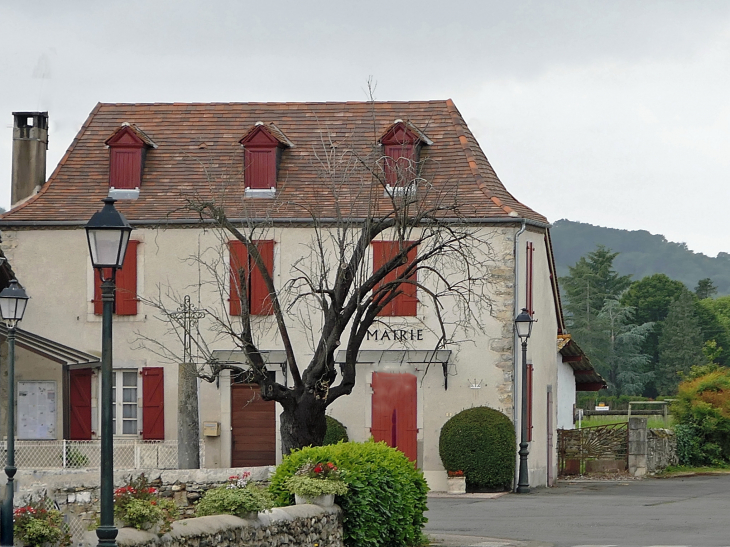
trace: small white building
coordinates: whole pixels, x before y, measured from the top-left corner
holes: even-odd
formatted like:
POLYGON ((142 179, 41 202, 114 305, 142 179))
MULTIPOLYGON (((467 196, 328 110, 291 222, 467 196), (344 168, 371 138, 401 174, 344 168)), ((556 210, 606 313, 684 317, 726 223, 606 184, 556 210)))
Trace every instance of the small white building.
MULTIPOLYGON (((389 148, 389 138, 411 147, 407 159, 422 166, 419 176, 434 187, 453 185, 454 196, 468 206, 463 223, 488 238, 491 248, 478 250, 491 271, 491 311, 480 316, 484 331, 464 333, 460 342, 434 352, 436 317, 426 298, 417 293, 396 301, 368 334, 359 355, 354 392, 335 401, 327 411, 346 425, 351 440, 364 441, 372 436, 397 446, 421 467, 432 489, 445 490, 446 476, 438 454, 439 433, 446 419, 468 407, 487 405, 508 415, 520 432, 520 347, 513 330, 513 318, 526 307, 536 320, 528 346, 529 377, 530 485, 550 484, 557 472, 556 428, 571 426, 576 381, 593 390, 603 385, 586 358, 578 359, 563 323, 547 219, 519 202, 505 189, 454 104, 450 101, 347 103, 98 104, 47 182, 36 185, 22 177, 39 169, 14 169, 12 210, 2 216, 3 248, 18 279, 32 298, 21 326, 29 338, 41 336, 66 352, 64 359, 54 359, 29 342, 19 348, 15 378, 37 397, 53 388, 55 395, 44 402, 56 421, 38 438, 95 439, 99 433, 98 359, 102 340, 98 281, 91 266, 83 227, 107 194, 121 199, 115 204, 135 228, 117 286, 114 323, 114 366, 116 387, 115 426, 118 439, 177 439, 178 367, 151 349, 150 339, 170 345, 178 343, 150 301, 168 294, 187 295, 198 309, 217 309, 236 317, 238 301, 227 284, 240 251, 230 236, 183 209, 185 198, 213 190, 225 201, 229 218, 270 223, 261 253, 278 288, 290 280, 313 236, 300 205, 332 211, 344 205, 318 191, 317 151, 345 146, 381 146, 385 163, 406 157, 389 148), (210 257, 207 271, 197 258, 210 257)), ((199 385, 200 421, 206 423, 205 467, 275 464, 280 458, 277 403, 261 400, 256 389, 226 372, 216 381, 199 385)), ((47 124, 47 113, 16 113, 14 148, 34 147, 34 154, 14 153, 16 161, 45 162, 43 129, 47 124)), ((272 317, 262 312, 257 323, 270 372, 283 387, 291 378, 272 317)), ((230 339, 213 335, 207 342, 214 355, 223 360, 246 361, 230 339)), ((302 364, 313 354, 307 329, 290 330, 302 364)), ((373 242, 371 259, 377 263, 380 242, 373 242)), ((208 319, 201 318, 201 336, 207 336, 208 319)), ((252 310, 258 304, 252 287, 252 310)))

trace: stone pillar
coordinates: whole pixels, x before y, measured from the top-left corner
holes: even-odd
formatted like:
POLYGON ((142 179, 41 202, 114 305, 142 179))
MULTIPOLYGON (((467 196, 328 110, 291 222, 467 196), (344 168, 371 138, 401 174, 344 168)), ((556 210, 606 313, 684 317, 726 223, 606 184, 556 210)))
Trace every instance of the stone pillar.
POLYGON ((629 419, 628 430, 628 464, 629 472, 632 476, 639 477, 646 475, 647 471, 647 456, 648 452, 647 433, 647 417, 632 417, 629 419))

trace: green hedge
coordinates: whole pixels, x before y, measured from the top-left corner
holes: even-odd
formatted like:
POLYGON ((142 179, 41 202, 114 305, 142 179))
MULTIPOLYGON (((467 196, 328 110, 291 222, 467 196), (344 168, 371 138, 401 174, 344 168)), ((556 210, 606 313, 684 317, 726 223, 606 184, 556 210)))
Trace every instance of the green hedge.
POLYGON ((672 407, 672 411, 678 424, 675 428, 678 445, 678 455, 681 465, 700 466, 727 466, 730 462, 730 368, 720 367, 713 371, 695 378, 691 378, 679 385, 677 398, 672 407))
POLYGON ((348 484, 349 490, 345 496, 336 496, 336 502, 342 508, 345 545, 352 547, 388 547, 417 546, 426 543, 421 529, 428 520, 424 517, 428 487, 422 474, 404 454, 382 443, 368 442, 364 443, 349 442, 319 447, 309 447, 293 452, 283 460, 272 477, 270 489, 278 506, 285 506, 293 503, 293 497, 285 488, 285 481, 295 473, 297 469, 307 461, 332 461, 342 472, 343 481, 348 484))
POLYGON ((322 445, 329 445, 336 444, 341 441, 345 442, 349 441, 346 427, 340 422, 327 414, 326 418, 327 428, 322 445))
POLYGON ((510 489, 513 479, 516 454, 516 441, 514 427, 508 417, 496 410, 486 407, 477 407, 462 411, 447 421, 442 428, 439 441, 439 451, 442 462, 447 471, 463 471, 468 484, 478 487, 510 489))

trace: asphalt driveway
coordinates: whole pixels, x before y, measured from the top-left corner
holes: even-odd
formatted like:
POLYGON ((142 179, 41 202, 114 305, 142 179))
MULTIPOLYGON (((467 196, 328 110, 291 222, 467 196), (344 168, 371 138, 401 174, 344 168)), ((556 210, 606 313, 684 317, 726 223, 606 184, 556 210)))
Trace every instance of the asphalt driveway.
POLYGON ((479 545, 486 547, 501 544, 485 538, 507 538, 537 545, 568 547, 582 545, 653 546, 678 546, 707 547, 730 546, 730 475, 720 475, 619 482, 563 483, 554 488, 537 490, 528 495, 508 494, 495 499, 486 499, 468 495, 457 497, 429 497, 426 533, 450 545, 479 545))

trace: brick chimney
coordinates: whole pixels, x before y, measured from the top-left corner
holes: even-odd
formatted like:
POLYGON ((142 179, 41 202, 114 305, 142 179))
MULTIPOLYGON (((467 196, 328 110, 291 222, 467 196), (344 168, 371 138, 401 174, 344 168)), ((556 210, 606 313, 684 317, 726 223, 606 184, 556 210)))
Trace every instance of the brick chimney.
POLYGON ((13 112, 14 119, 12 169, 11 206, 35 194, 45 182, 46 172, 46 155, 48 139, 48 112, 13 112))

